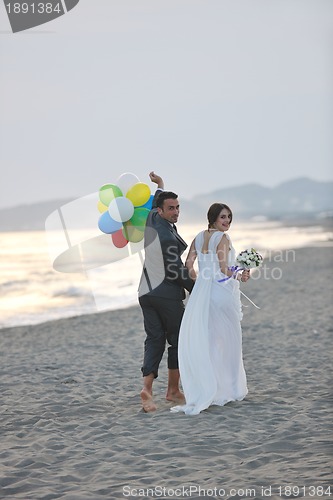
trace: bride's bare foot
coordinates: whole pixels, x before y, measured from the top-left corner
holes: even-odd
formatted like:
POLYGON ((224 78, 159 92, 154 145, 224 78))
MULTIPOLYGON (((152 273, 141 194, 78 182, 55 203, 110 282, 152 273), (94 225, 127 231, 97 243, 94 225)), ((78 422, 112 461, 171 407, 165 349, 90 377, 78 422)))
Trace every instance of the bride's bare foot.
POLYGON ((179 390, 178 390, 174 392, 168 392, 166 396, 166 400, 169 401, 179 404, 185 404, 185 398, 183 393, 179 390))
POLYGON ((141 398, 143 411, 147 413, 150 412, 156 411, 157 408, 154 402, 153 401, 152 396, 146 389, 142 389, 140 394, 141 398))

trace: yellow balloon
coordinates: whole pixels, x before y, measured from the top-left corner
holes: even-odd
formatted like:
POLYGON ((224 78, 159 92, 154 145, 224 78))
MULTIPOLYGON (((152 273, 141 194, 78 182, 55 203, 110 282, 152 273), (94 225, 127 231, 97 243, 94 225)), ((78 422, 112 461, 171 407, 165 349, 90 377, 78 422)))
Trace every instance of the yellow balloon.
POLYGON ((127 191, 126 196, 133 203, 134 207, 138 207, 146 203, 149 199, 151 194, 150 189, 148 185, 144 183, 139 182, 135 184, 127 191))
POLYGON ((124 222, 124 226, 122 231, 125 238, 129 241, 133 243, 136 243, 142 240, 144 236, 144 232, 139 230, 129 222, 124 222))
POLYGON ((108 210, 108 207, 100 201, 98 201, 97 206, 98 209, 100 213, 103 213, 108 210))

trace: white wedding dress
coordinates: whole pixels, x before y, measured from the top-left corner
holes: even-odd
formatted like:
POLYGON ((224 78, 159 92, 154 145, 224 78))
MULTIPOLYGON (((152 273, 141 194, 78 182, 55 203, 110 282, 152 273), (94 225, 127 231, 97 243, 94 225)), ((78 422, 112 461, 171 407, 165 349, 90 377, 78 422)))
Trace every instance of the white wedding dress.
POLYGON ((216 252, 217 247, 224 233, 230 242, 228 260, 228 266, 235 265, 235 251, 227 234, 219 231, 212 234, 208 246, 208 253, 201 253, 204 241, 204 230, 196 236, 195 241, 198 263, 198 276, 186 306, 180 330, 179 341, 179 365, 181 381, 187 405, 171 407, 172 412, 183 412, 189 415, 195 415, 212 405, 224 405, 230 401, 241 400, 246 396, 247 392, 246 376, 243 364, 242 351, 242 338, 241 323, 242 315, 239 285, 238 281, 232 278, 221 282, 226 276, 221 272, 216 252))

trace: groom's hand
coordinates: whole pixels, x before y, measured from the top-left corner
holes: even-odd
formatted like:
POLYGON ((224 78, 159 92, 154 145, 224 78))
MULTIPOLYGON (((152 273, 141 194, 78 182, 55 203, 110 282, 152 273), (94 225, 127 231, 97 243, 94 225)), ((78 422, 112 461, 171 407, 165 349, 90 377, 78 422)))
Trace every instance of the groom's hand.
POLYGON ((149 173, 149 176, 152 182, 157 184, 159 189, 164 189, 164 182, 162 178, 158 175, 153 172, 155 171, 153 171, 149 173))

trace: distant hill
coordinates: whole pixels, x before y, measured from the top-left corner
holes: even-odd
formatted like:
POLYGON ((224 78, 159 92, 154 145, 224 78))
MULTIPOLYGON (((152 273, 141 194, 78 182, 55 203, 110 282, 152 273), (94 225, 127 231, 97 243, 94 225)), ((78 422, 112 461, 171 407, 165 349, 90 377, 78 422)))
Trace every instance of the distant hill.
MULTIPOLYGON (((320 182, 305 178, 297 178, 283 183, 273 188, 264 187, 258 184, 250 184, 226 188, 221 188, 213 192, 197 196, 191 200, 182 199, 180 194, 181 208, 181 222, 188 223, 206 223, 206 214, 210 205, 215 202, 223 202, 230 206, 235 216, 239 219, 245 219, 257 217, 265 217, 269 219, 277 219, 304 218, 304 216, 312 218, 327 214, 332 216, 333 210, 333 182, 320 182)), ((16 231, 43 230, 46 218, 53 211, 74 199, 61 199, 41 203, 19 206, 0 210, 0 231, 16 231)))
POLYGON ((58 200, 53 200, 46 202, 42 202, 34 204, 27 204, 5 209, 0 209, 0 232, 11 231, 24 231, 45 230, 45 221, 48 215, 59 207, 73 200, 71 199, 60 199, 58 200))
POLYGON ((304 178, 297 178, 283 183, 273 188, 264 187, 257 184, 251 184, 230 188, 220 189, 208 194, 202 196, 196 200, 197 204, 206 209, 212 203, 216 201, 223 202, 230 206, 234 213, 241 217, 265 216, 269 218, 279 219, 288 216, 303 216, 305 215, 314 216, 321 212, 328 212, 333 210, 333 182, 320 182, 304 178))

